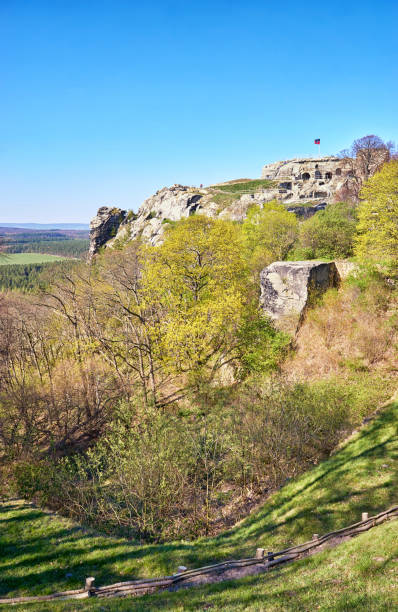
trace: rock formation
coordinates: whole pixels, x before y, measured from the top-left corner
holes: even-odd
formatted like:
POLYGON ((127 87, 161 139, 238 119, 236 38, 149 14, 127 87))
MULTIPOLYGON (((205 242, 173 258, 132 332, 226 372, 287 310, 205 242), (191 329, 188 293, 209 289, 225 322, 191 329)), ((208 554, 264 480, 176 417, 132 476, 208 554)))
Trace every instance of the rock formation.
MULTIPOLYGON (((134 239, 141 236, 152 244, 158 243, 167 222, 172 222, 188 216, 201 209, 201 201, 204 193, 189 187, 176 184, 168 188, 166 186, 144 201, 134 218, 129 224, 129 230, 130 238, 134 239)), ((124 236, 127 228, 128 222, 120 228, 120 235, 124 236)))
POLYGON ((91 260, 101 247, 107 243, 116 236, 119 227, 125 218, 127 213, 119 208, 114 208, 103 206, 98 211, 96 216, 92 220, 90 224, 90 245, 88 258, 91 260))
POLYGON ((332 201, 337 193, 351 181, 355 179, 353 167, 349 160, 336 157, 324 157, 319 159, 307 158, 300 158, 272 163, 262 167, 262 178, 278 181, 279 195, 278 199, 289 204, 302 201, 327 204, 332 201))
POLYGON ((248 208, 254 204, 261 206, 266 202, 277 199, 286 205, 287 210, 293 212, 299 217, 305 219, 326 207, 334 199, 336 192, 346 185, 352 171, 348 161, 333 157, 316 159, 296 159, 264 166, 261 180, 241 179, 203 188, 190 187, 177 184, 161 189, 144 201, 136 214, 131 211, 127 214, 119 209, 102 207, 91 223, 90 259, 102 245, 112 246, 115 230, 117 239, 128 240, 141 236, 150 243, 155 245, 161 242, 164 230, 169 222, 177 221, 196 212, 212 217, 227 218, 236 221, 241 221, 245 218, 248 208))
POLYGON ((264 269, 260 275, 261 293, 260 302, 265 314, 275 321, 278 327, 290 333, 295 333, 299 326, 306 308, 316 296, 330 288, 338 286, 340 278, 334 262, 327 263, 318 261, 297 261, 293 262, 283 261, 273 263, 264 269))

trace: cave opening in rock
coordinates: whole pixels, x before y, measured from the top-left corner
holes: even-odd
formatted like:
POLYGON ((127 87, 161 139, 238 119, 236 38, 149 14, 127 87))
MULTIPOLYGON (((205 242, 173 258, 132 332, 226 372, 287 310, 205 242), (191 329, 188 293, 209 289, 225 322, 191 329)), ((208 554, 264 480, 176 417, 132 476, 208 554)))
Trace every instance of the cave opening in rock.
POLYGON ((305 180, 305 181, 310 179, 310 174, 307 172, 306 172, 302 174, 302 179, 305 180))

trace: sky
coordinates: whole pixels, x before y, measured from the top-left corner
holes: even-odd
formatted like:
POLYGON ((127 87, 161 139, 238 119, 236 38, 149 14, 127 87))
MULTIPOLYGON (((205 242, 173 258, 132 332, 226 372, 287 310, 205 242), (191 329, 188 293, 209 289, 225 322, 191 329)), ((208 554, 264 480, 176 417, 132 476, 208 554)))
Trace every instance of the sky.
POLYGON ((210 184, 236 178, 260 176, 262 164, 298 156, 317 156, 314 138, 321 138, 321 155, 333 154, 347 147, 356 139, 372 132, 387 140, 398 141, 398 2, 394 0, 337 0, 333 3, 254 0, 202 0, 198 2, 171 0, 0 0, 0 222, 88 222, 102 204, 137 210, 144 199, 164 186, 179 183, 190 185, 210 184))

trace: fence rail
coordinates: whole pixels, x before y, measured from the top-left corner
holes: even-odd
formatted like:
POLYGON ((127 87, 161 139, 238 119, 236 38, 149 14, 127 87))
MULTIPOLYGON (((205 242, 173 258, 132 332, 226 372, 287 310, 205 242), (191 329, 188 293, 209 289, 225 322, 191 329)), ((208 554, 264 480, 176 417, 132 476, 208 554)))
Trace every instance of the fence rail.
POLYGON ((334 538, 353 537, 384 522, 398 517, 398 505, 369 518, 366 512, 362 512, 362 520, 358 522, 341 529, 327 533, 322 536, 314 534, 311 540, 299 545, 288 548, 278 552, 267 552, 262 548, 257 548, 255 556, 250 558, 234 560, 229 560, 215 564, 189 570, 181 565, 173 576, 126 581, 99 587, 94 587, 95 577, 86 578, 85 585, 82 589, 60 592, 49 595, 8 598, 0 598, 0 604, 34 603, 35 602, 68 599, 83 599, 89 597, 137 596, 172 587, 187 580, 203 575, 222 572, 233 568, 240 568, 261 563, 265 571, 279 565, 299 558, 334 538))

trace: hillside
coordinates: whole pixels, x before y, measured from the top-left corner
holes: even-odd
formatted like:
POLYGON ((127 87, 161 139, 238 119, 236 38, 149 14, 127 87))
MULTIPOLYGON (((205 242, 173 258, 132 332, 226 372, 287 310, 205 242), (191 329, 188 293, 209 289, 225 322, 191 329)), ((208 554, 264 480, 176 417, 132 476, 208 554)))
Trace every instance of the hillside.
MULTIPOLYGON (((309 539, 313 533, 323 533, 355 522, 364 510, 373 514, 397 502, 398 468, 398 445, 397 404, 393 403, 383 410, 376 418, 342 446, 334 455, 299 478, 288 483, 262 506, 230 531, 215 538, 161 545, 139 545, 124 540, 95 535, 70 522, 32 507, 11 502, 2 504, 1 521, 6 527, 1 536, 2 556, 0 566, 2 595, 39 594, 80 587, 87 575, 95 575, 98 584, 144 576, 171 574, 181 563, 191 568, 222 559, 244 557, 260 546, 272 551, 309 539)), ((347 609, 348 602, 356 602, 357 609, 385 609, 396 593, 392 590, 395 586, 398 524, 393 521, 321 555, 289 566, 265 579, 251 577, 231 583, 222 583, 195 590, 155 595, 139 601, 89 602, 59 603, 50 607, 40 604, 40 610, 51 609, 73 610, 88 609, 118 610, 169 609, 194 610, 208 602, 215 609, 246 609, 303 609, 318 601, 322 610, 347 609), (264 607, 263 597, 269 597, 270 608, 264 607), (339 607, 334 607, 337 592, 339 607), (290 608, 292 602, 302 607, 290 608)))

